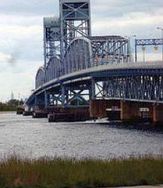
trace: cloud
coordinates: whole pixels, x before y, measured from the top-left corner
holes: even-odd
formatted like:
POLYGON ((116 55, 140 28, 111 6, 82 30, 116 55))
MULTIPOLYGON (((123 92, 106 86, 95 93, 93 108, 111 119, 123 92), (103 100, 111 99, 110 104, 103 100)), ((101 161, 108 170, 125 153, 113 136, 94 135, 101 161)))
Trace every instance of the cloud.
POLYGON ((1 64, 0 62, 0 69, 1 71, 3 67, 3 71, 0 72, 0 86, 3 87, 3 90, 1 90, 0 95, 0 101, 10 100, 11 93, 12 91, 14 92, 14 96, 16 97, 20 94, 21 97, 25 98, 30 95, 32 88, 33 90, 35 85, 34 81, 35 75, 37 70, 41 63, 42 62, 32 61, 30 63, 27 61, 19 60, 16 65, 17 66, 6 66, 6 64, 1 64), (4 69, 5 67, 5 71, 4 69))
POLYGON ((58 9, 58 4, 59 4, 58 0, 27 0, 7 0, 3 1, 1 0, 0 7, 1 13, 7 14, 20 15, 20 14, 23 15, 41 15, 54 14, 58 9))
POLYGON ((10 57, 10 56, 11 55, 0 52, 0 63, 3 63, 7 61, 10 57))
POLYGON ((11 26, 9 25, 3 25, 3 27, 0 27, 0 39, 1 43, 0 44, 0 51, 7 54, 11 54, 12 57, 17 58, 19 56, 24 59, 33 60, 41 60, 43 57, 43 48, 42 50, 43 44, 43 38, 42 27, 37 25, 26 26, 18 25, 11 26))
POLYGON ((121 17, 118 20, 116 17, 112 18, 108 17, 101 19, 103 20, 97 19, 93 22, 93 30, 96 35, 97 33, 104 34, 120 34, 124 36, 126 35, 130 35, 128 36, 135 34, 139 37, 151 37, 151 35, 155 36, 157 32, 158 35, 156 28, 159 25, 163 25, 163 14, 157 14, 153 15, 146 13, 137 12, 133 13, 130 13, 121 17))
POLYGON ((123 0, 104 0, 96 1, 92 0, 92 6, 93 14, 97 13, 98 11, 98 15, 110 17, 120 17, 132 12, 145 12, 153 14, 155 12, 156 12, 163 7, 163 1, 161 0, 123 0))
POLYGON ((18 96, 18 93, 20 93, 22 97, 23 95, 24 97, 30 94, 31 90, 34 86, 33 80, 33 76, 31 79, 30 74, 24 73, 19 75, 8 72, 3 72, 5 73, 1 73, 1 78, 3 75, 3 79, 0 79, 0 85, 3 86, 3 90, 1 90, 0 100, 3 101, 10 99, 11 93, 13 91, 15 96, 18 96), (5 79, 8 83, 3 84, 5 79), (16 85, 14 84, 17 83, 16 85), (28 79, 25 79, 26 78, 28 79))
MULTIPOLYGON (((6 64, 6 66, 15 66, 19 57, 19 50, 18 52, 16 48, 16 51, 14 51, 10 54, 5 53, 1 52, 0 53, 0 64, 6 64)), ((3 71, 3 70, 4 69, 0 70, 3 71)))

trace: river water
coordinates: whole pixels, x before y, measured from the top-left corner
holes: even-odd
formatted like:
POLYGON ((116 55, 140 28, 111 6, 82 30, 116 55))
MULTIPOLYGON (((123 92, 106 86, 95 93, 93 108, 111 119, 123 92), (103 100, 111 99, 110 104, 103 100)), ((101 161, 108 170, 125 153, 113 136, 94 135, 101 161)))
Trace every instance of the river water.
POLYGON ((89 158, 87 157, 95 158, 104 159, 116 157, 128 157, 132 155, 147 155, 145 154, 163 155, 163 134, 137 130, 132 130, 121 128, 116 128, 108 125, 104 125, 92 123, 48 123, 47 119, 33 119, 30 117, 17 116, 15 113, 0 113, 0 157, 1 159, 15 154, 21 157, 33 158, 37 158, 46 156, 51 157, 62 157, 89 158))

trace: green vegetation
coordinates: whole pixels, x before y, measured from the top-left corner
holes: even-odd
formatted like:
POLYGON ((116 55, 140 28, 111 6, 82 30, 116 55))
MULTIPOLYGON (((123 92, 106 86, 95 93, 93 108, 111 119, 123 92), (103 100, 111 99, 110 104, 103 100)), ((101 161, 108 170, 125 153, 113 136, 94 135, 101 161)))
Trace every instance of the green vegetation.
POLYGON ((152 157, 145 157, 125 159, 120 159, 118 160, 114 159, 109 161, 95 160, 85 160, 61 159, 52 159, 46 158, 38 160, 21 160, 13 156, 11 159, 4 161, 0 163, 0 187, 13 188, 13 187, 26 188, 88 188, 117 186, 138 185, 146 185, 163 184, 163 158, 159 157, 156 158, 152 157))
POLYGON ((16 110, 18 106, 23 104, 23 101, 15 100, 17 99, 13 99, 11 100, 7 101, 9 102, 4 103, 0 102, 0 111, 16 111, 16 110))

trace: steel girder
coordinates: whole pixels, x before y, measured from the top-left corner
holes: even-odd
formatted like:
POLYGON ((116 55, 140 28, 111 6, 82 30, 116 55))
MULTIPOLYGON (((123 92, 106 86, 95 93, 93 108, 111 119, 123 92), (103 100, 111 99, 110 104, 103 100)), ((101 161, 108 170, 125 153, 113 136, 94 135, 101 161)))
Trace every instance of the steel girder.
POLYGON ((51 105, 73 106, 76 107, 84 105, 88 105, 90 100, 95 99, 105 99, 112 98, 125 100, 148 101, 155 101, 159 103, 163 101, 163 75, 151 75, 153 74, 146 75, 140 74, 142 75, 128 75, 118 76, 101 77, 93 77, 86 80, 76 80, 69 82, 62 82, 59 84, 49 87, 45 88, 44 90, 40 88, 38 93, 33 94, 37 100, 35 100, 35 106, 40 105, 40 106, 45 105, 45 107, 51 105))
MULTIPOLYGON (((71 107, 88 106, 91 99, 91 94, 90 96, 91 91, 91 87, 90 82, 85 83, 71 84, 66 85, 61 83, 59 87, 55 88, 53 88, 44 92, 45 99, 42 98, 39 99, 47 101, 43 104, 45 104, 45 107, 52 106, 58 106, 71 107)), ((36 104, 39 105, 39 103, 36 104)), ((42 96, 41 94, 40 96, 42 96)))
POLYGON ((163 101, 163 76, 152 76, 148 75, 150 76, 138 76, 122 77, 112 78, 105 82, 106 97, 109 98, 132 99, 137 100, 151 101, 149 100, 158 101, 163 101))

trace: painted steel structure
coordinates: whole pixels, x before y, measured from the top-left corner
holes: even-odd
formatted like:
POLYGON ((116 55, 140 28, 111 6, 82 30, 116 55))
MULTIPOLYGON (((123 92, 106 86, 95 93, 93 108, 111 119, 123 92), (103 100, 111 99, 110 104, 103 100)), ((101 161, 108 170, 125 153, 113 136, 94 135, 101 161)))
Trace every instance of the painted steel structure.
MULTIPOLYGON (((75 39, 71 41, 71 42, 67 48, 64 55, 63 62, 56 56, 57 57, 51 57, 48 63, 44 69, 45 74, 44 79, 44 83, 45 83, 53 79, 58 78, 66 74, 90 68, 91 67, 97 66, 105 64, 123 63, 129 61, 130 57, 128 46, 128 40, 122 37, 118 36, 94 36, 89 38, 81 37, 75 38, 75 39)), ((36 78, 36 88, 37 88, 43 84, 43 80, 42 75, 39 74, 40 70, 39 68, 36 78)))
MULTIPOLYGON (((26 102, 28 106, 42 106, 46 108, 50 106, 59 106, 70 107, 88 106, 90 101, 97 98, 102 99, 114 98, 117 99, 155 102, 159 103, 163 103, 163 62, 131 62, 129 39, 119 36, 91 36, 91 29, 90 6, 90 0, 60 0, 60 15, 58 19, 53 17, 44 19, 44 66, 39 69, 36 75, 36 88, 26 102)), ((153 39, 151 40, 136 40, 136 46, 148 44, 151 45, 161 43, 160 39, 153 39)))
POLYGON ((62 50, 61 50, 64 54, 64 50, 66 50, 68 46, 73 39, 77 37, 86 37, 91 36, 90 16, 90 0, 66 0, 60 0, 60 15, 61 33, 61 40, 62 50))
POLYGON ((44 24, 44 67, 45 69, 51 59, 52 58, 56 57, 60 58, 60 23, 59 18, 55 17, 46 17, 43 22, 44 24))

